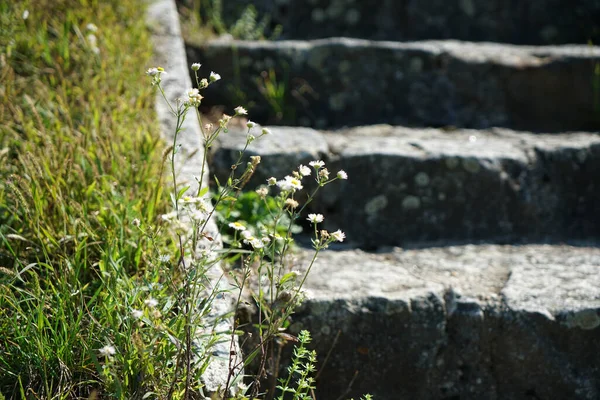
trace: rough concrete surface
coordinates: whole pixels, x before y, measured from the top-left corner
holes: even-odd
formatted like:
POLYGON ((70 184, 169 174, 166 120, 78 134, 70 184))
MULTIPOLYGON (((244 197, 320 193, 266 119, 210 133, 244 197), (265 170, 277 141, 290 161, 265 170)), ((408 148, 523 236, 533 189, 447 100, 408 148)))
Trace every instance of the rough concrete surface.
MULTIPOLYGON (((333 350, 321 372, 318 398, 327 399, 358 397, 367 391, 379 399, 597 399, 600 393, 600 249, 596 247, 557 245, 466 245, 411 249, 394 248, 374 255, 355 250, 328 251, 321 253, 305 285, 309 299, 294 317, 293 332, 309 328, 322 365, 333 345, 333 350), (358 374, 346 394, 356 370, 358 374)), ((311 255, 307 251, 304 261, 311 255)))
POLYGON ((271 26, 281 25, 283 39, 301 39, 343 36, 379 40, 396 40, 400 41, 450 38, 473 41, 491 41, 520 44, 542 44, 573 43, 586 44, 589 40, 598 44, 599 34, 600 4, 595 0, 566 1, 562 0, 515 1, 497 0, 430 0, 408 1, 373 0, 367 1, 345 0, 285 0, 279 1, 261 0, 223 1, 223 13, 225 21, 232 23, 242 15, 243 10, 251 4, 257 9, 260 18, 270 16, 271 26))
POLYGON ((203 104, 235 106, 242 100, 235 93, 244 92, 244 104, 249 107, 252 118, 261 123, 300 125, 318 128, 352 126, 380 123, 399 125, 481 128, 500 126, 516 129, 554 132, 568 130, 592 130, 600 128, 595 69, 600 60, 600 48, 593 46, 519 46, 489 43, 471 43, 452 40, 415 42, 382 42, 342 38, 330 38, 311 41, 209 41, 200 46, 187 45, 188 59, 202 62, 207 69, 219 72, 227 84, 218 88, 209 88, 203 104), (275 75, 269 82, 285 86, 285 96, 275 99, 283 110, 279 119, 260 88, 265 86, 264 70, 275 75))
MULTIPOLYGON (((269 176, 282 177, 302 163, 321 158, 326 161, 332 173, 344 168, 350 179, 329 184, 310 206, 313 211, 326 215, 325 226, 330 229, 344 228, 350 242, 364 248, 445 240, 473 241, 489 240, 498 241, 591 239, 600 237, 600 186, 597 182, 597 173, 600 169, 600 136, 592 133, 534 134, 503 129, 467 130, 418 129, 380 125, 322 133, 302 128, 273 128, 276 134, 264 137, 251 145, 250 153, 263 156, 263 162, 250 186, 262 183, 269 176), (259 172, 264 164, 266 172, 259 172)), ((218 176, 226 175, 232 159, 244 143, 245 133, 233 133, 222 141, 212 156, 212 170, 218 176)))

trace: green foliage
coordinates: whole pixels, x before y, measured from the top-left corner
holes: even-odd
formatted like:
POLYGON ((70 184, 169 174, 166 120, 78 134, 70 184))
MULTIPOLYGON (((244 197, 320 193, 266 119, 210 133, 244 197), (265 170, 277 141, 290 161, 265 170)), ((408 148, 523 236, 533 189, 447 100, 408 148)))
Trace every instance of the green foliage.
MULTIPOLYGON (((158 136, 154 109, 155 95, 142 72, 152 55, 141 0, 28 0, 0 3, 0 20, 7 29, 0 30, 0 239, 0 395, 16 399, 76 399, 80 398, 151 399, 189 399, 202 397, 202 379, 218 341, 234 344, 239 326, 216 329, 225 316, 212 309, 216 298, 224 295, 223 287, 208 272, 224 257, 207 227, 214 210, 205 197, 205 188, 192 193, 189 187, 178 184, 174 166, 181 124, 188 111, 195 110, 200 97, 191 90, 189 101, 170 106, 177 123, 173 144, 167 152, 158 136), (170 159, 171 187, 163 180, 163 169, 170 159), (171 196, 162 195, 165 187, 171 196)), ((288 207, 303 176, 298 170, 286 178, 277 197, 240 193, 260 160, 250 164, 239 178, 234 174, 243 157, 242 151, 227 182, 220 188, 215 202, 228 218, 238 218, 255 230, 243 238, 250 249, 241 252, 242 274, 235 276, 233 293, 238 295, 236 307, 241 304, 241 293, 248 288, 251 268, 258 272, 258 290, 252 294, 263 322, 259 326, 261 343, 271 343, 280 335, 302 297, 301 290, 318 252, 344 235, 315 229, 315 256, 304 273, 289 270, 284 257, 292 242, 293 223, 305 207, 288 207)), ((260 347, 240 362, 230 353, 229 376, 223 398, 241 377, 241 368, 252 357, 260 358, 263 368, 255 378, 262 376, 267 358, 273 356, 260 347)), ((224 118, 213 132, 205 132, 205 153, 230 120, 224 118)), ((333 181, 321 164, 313 169, 320 188, 333 181)), ((159 92, 161 68, 147 71, 159 92)), ((236 237, 230 252, 241 248, 242 237, 236 237)), ((298 393, 306 393, 304 384, 297 383, 298 393)), ((246 147, 256 138, 249 134, 246 147)), ((218 81, 216 74, 205 86, 218 81)))
MULTIPOLYGON (((132 343, 135 323, 130 316, 133 308, 143 306, 140 288, 151 282, 169 287, 171 279, 158 279, 151 260, 169 249, 157 239, 155 227, 144 232, 131 224, 135 218, 154 226, 157 217, 169 204, 161 195, 161 162, 162 144, 158 138, 153 108, 154 96, 140 70, 150 60, 151 48, 143 17, 142 2, 60 0, 1 2, 0 13, 3 28, 0 32, 0 391, 10 398, 76 398, 111 392, 117 397, 127 398, 139 388, 136 375, 142 373, 149 383, 157 376, 147 369, 153 363, 126 364, 145 357, 132 343), (110 343, 116 348, 118 384, 110 383, 97 367, 98 349, 110 343)), ((149 338, 140 333, 140 340, 150 342, 149 338)))
POLYGON ((221 224, 227 229, 224 238, 225 242, 231 243, 235 232, 233 228, 228 227, 228 223, 233 223, 237 221, 244 221, 246 228, 256 236, 262 232, 275 232, 281 236, 286 236, 291 224, 291 233, 298 233, 302 231, 301 227, 290 220, 289 215, 284 214, 277 221, 273 212, 278 209, 277 198, 268 195, 263 199, 254 191, 242 192, 236 197, 229 197, 218 203, 216 208, 217 216, 221 224))
POLYGON ((316 370, 315 366, 316 362, 316 352, 308 350, 305 346, 311 342, 310 332, 304 330, 299 333, 298 337, 299 345, 295 347, 291 364, 288 368, 288 376, 284 379, 280 379, 280 384, 276 387, 281 393, 277 400, 283 400, 288 397, 287 394, 291 394, 293 400, 312 400, 311 390, 315 389, 315 381, 312 375, 316 370))
POLYGON ((274 29, 270 29, 271 21, 271 16, 265 15, 260 18, 255 7, 251 4, 243 8, 238 15, 223 15, 223 5, 222 0, 211 0, 207 1, 195 0, 188 2, 182 1, 179 8, 180 13, 183 18, 182 22, 184 34, 188 39, 199 43, 208 38, 218 35, 230 34, 234 39, 245 40, 276 40, 281 34, 281 26, 277 25, 274 29))

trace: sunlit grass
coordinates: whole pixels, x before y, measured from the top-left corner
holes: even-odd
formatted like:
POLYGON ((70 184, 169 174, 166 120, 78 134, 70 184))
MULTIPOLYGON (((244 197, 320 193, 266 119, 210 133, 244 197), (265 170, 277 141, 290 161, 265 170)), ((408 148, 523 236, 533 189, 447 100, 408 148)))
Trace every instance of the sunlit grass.
POLYGON ((121 383, 102 377, 97 350, 110 342, 130 359, 136 355, 143 357, 130 334, 135 321, 126 318, 133 308, 142 308, 151 290, 135 284, 141 279, 159 281, 156 271, 147 267, 157 244, 130 222, 136 217, 146 226, 156 225, 156 216, 167 208, 166 200, 161 195, 161 155, 163 150, 153 112, 154 96, 143 72, 150 62, 151 46, 144 22, 142 1, 98 0, 37 0, 0 3, 0 222, 0 392, 8 398, 88 398, 94 391, 128 399, 143 383, 128 381, 131 376, 147 374, 150 382, 156 375, 143 370, 147 363, 141 362, 120 374, 121 383))

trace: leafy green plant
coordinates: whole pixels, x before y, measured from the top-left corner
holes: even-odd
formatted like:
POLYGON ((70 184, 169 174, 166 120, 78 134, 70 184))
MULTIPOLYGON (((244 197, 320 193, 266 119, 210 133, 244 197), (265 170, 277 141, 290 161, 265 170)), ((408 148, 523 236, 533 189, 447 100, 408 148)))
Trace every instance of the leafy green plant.
MULTIPOLYGON (((331 178, 322 161, 315 161, 245 197, 241 188, 260 163, 258 158, 242 169, 242 151, 228 179, 216 188, 215 205, 210 204, 202 167, 197 190, 179 183, 175 168, 183 119, 195 115, 203 128, 205 155, 232 118, 224 116, 215 127, 205 127, 197 108, 203 98, 199 91, 221 79, 215 72, 197 81, 198 89, 190 89, 184 102, 168 103, 177 125, 173 141, 167 149, 158 136, 152 87, 162 93, 161 68, 150 68, 147 73, 153 85, 144 85, 139 65, 148 63, 152 52, 144 22, 139 17, 142 2, 43 0, 1 3, 0 19, 14 21, 11 29, 0 31, 0 59, 0 260, 0 394, 13 399, 68 399, 85 398, 150 399, 188 399, 205 397, 203 378, 212 360, 214 346, 224 342, 230 345, 228 382, 218 396, 226 399, 242 379, 242 367, 255 358, 261 367, 253 382, 251 397, 258 398, 259 379, 270 356, 268 345, 281 336, 302 296, 302 288, 314 259, 303 272, 291 271, 285 256, 293 243, 294 221, 298 220, 316 192, 301 205, 294 197, 309 175, 316 180, 318 189, 347 176, 341 171, 331 178), (249 289, 259 310, 259 345, 242 359, 237 357, 235 341, 240 332, 237 323, 225 330, 218 327, 224 316, 212 309, 218 296, 234 295, 238 308, 244 291, 249 289), (235 224, 231 247, 223 249, 218 246, 218 230, 212 232, 210 222, 217 206, 240 212, 238 221, 222 220, 221 228, 235 224), (234 284, 224 288, 224 277, 214 277, 214 267, 229 254, 239 254, 242 268, 231 275, 234 284)), ((332 242, 344 240, 343 233, 316 229, 324 217, 314 214, 308 216, 314 227, 315 256, 332 242)), ((249 121, 246 147, 256 139, 249 121)), ((245 115, 247 110, 238 106, 235 116, 245 115)), ((258 137, 269 134, 268 129, 261 129, 258 137)))
POLYGON ((275 227, 271 210, 277 209, 277 201, 275 197, 267 195, 262 198, 260 194, 255 191, 242 192, 238 197, 224 198, 218 205, 216 209, 216 214, 220 222, 226 229, 226 235, 224 239, 226 243, 231 243, 235 234, 236 230, 228 225, 239 221, 244 221, 246 229, 255 235, 264 231, 275 232, 281 236, 286 235, 291 222, 291 232, 295 234, 301 232, 302 228, 289 219, 288 215, 283 215, 275 227))
POLYGON ((281 26, 278 25, 271 29, 271 16, 265 15, 260 18, 255 6, 251 4, 247 6, 236 16, 229 15, 223 16, 223 5, 222 0, 211 0, 204 2, 200 0, 193 0, 190 2, 180 2, 180 13, 184 18, 183 22, 185 34, 188 38, 194 41, 201 41, 209 37, 230 34, 232 38, 242 40, 276 40, 281 34, 281 26), (229 23, 225 21, 233 21, 229 23))

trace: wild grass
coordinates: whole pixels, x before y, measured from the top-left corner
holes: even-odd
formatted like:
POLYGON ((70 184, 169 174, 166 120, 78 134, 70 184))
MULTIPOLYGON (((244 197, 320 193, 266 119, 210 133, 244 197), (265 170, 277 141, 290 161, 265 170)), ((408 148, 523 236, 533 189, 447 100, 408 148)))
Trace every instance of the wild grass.
MULTIPOLYGON (((153 111, 154 96, 142 71, 151 57, 151 46, 141 13, 142 1, 92 0, 35 0, 0 4, 0 126, 0 356, 0 392, 8 398, 86 398, 109 390, 98 363, 98 350, 109 343, 123 351, 137 353, 130 336, 133 322, 124 317, 134 307, 141 308, 149 290, 138 282, 143 276, 147 284, 158 283, 151 261, 159 246, 152 231, 144 232, 131 224, 136 217, 148 225, 156 225, 156 218, 169 204, 161 195, 161 160, 162 148, 153 111)), ((120 398, 132 398, 139 383, 131 381, 141 372, 131 364, 120 387, 114 387, 120 398)))
MULTIPOLYGON (((166 149, 159 136, 153 108, 155 96, 152 86, 162 91, 159 68, 147 69, 153 85, 142 72, 148 65, 152 52, 144 22, 142 1, 98 0, 34 0, 0 4, 0 19, 6 28, 0 31, 0 337, 0 395, 10 399, 205 399, 203 377, 212 359, 213 346, 224 338, 230 344, 228 377, 224 387, 214 395, 225 399, 242 386, 243 368, 256 358, 261 366, 255 376, 248 377, 251 399, 264 396, 260 385, 275 339, 284 337, 289 318, 303 298, 302 286, 318 253, 334 241, 343 241, 344 233, 316 229, 324 217, 317 213, 307 216, 314 228, 314 258, 304 273, 289 271, 284 258, 291 245, 293 226, 317 190, 300 205, 293 195, 302 188, 301 179, 312 175, 320 188, 347 175, 342 171, 331 177, 322 161, 314 161, 282 179, 270 178, 268 187, 259 188, 249 203, 260 203, 266 225, 253 221, 222 222, 236 231, 227 251, 221 251, 207 226, 216 209, 208 203, 202 167, 197 193, 179 183, 175 172, 181 124, 189 110, 201 119, 197 108, 202 99, 198 88, 188 90, 189 99, 168 105, 178 123, 172 146, 166 149), (258 309, 258 346, 244 358, 236 357, 237 322, 220 332, 217 327, 220 317, 212 310, 215 299, 227 291, 237 296, 236 309, 253 273, 257 274, 258 287, 251 296, 258 309), (232 285, 228 290, 210 277, 209 270, 232 253, 240 254, 241 273, 231 275, 232 285)), ((288 379, 280 380, 282 397, 310 398, 314 356, 307 357, 308 334, 304 334, 288 379)), ((242 215, 244 208, 258 209, 251 204, 243 204, 241 190, 261 161, 255 156, 242 172, 243 151, 228 180, 218 187, 214 199, 242 215)), ((223 116, 217 127, 203 128, 205 156, 220 132, 226 131, 231 117, 223 116)), ((221 78, 212 71, 208 79, 196 79, 201 90, 221 78)), ((251 133, 256 124, 248 122, 247 146, 257 138, 251 133)), ((235 116, 247 115, 244 107, 236 107, 235 116)), ((259 137, 271 133, 263 127, 259 137)))

